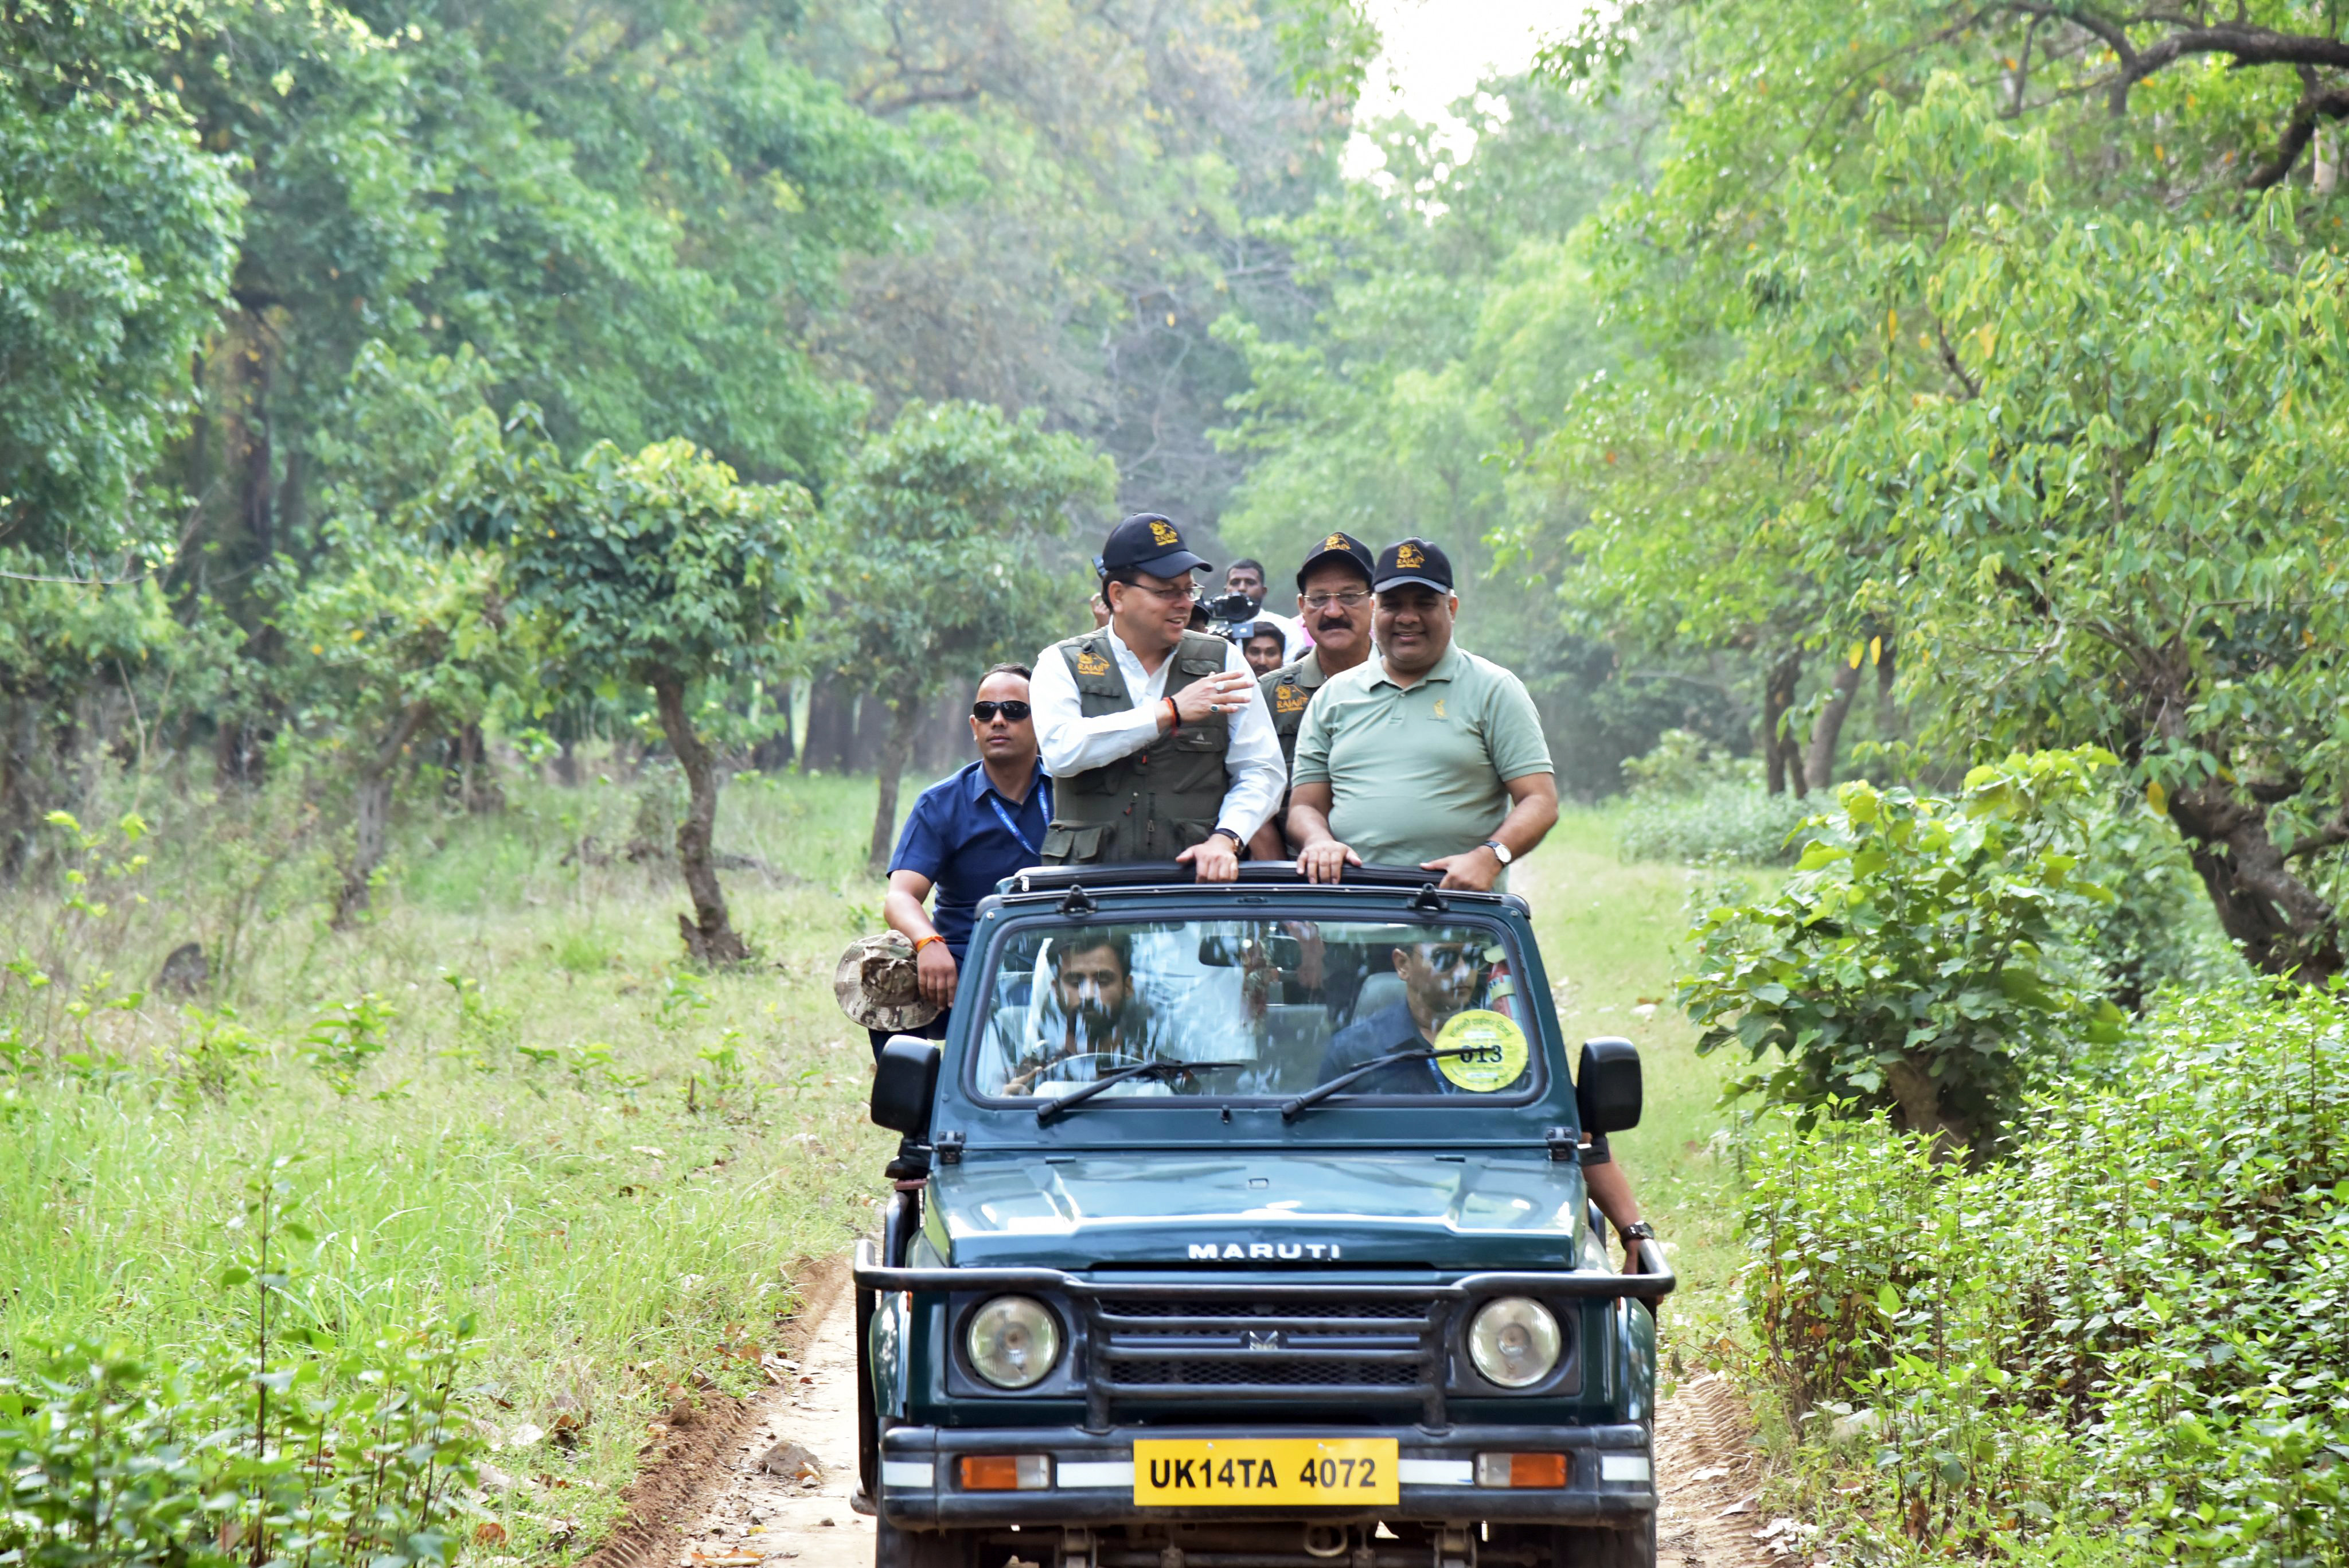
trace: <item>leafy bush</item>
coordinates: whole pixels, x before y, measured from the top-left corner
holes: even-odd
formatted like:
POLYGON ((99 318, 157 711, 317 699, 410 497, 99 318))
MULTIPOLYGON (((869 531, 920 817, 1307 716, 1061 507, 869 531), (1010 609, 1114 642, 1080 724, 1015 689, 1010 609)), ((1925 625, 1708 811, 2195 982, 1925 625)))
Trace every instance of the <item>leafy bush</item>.
POLYGON ((2099 993, 2100 975, 2064 961, 2064 923, 2112 900, 2109 892, 2074 875, 2085 849, 2090 775, 2108 756, 2088 749, 2023 755, 1972 771, 1955 802, 1853 782, 1837 788, 1837 808, 1809 820, 1820 836, 1806 848, 1795 877, 1767 903, 1716 905, 1698 919, 1699 962, 1679 996, 1701 1028, 1700 1053, 1736 1042, 1758 1058, 1775 1050, 1783 1062, 1739 1085, 1807 1106, 1893 1111, 1901 1126, 1981 1151, 2025 1085, 2033 1064, 2060 1059, 2075 1043, 2116 1041, 2123 1015, 2099 993))
POLYGON ((1771 1120, 1750 1151, 1748 1300, 1792 1409, 1840 1417, 1809 1422, 1811 1457, 1837 1467, 1834 1490, 1860 1500, 1857 1530, 1940 1541, 2108 1533, 2152 1557, 2228 1563, 2349 1562, 2349 1054, 2338 998, 2311 995, 2282 1002, 2176 998, 2116 1075, 2052 1085, 2029 1099, 2000 1165, 1967 1172, 1934 1159, 1928 1140, 1869 1120, 1800 1127, 1791 1112, 1771 1120), (1861 1480, 1828 1449, 1833 1429, 1873 1450, 1861 1480))
POLYGON ((1729 758, 1692 731, 1667 730, 1648 754, 1621 763, 1629 804, 1619 835, 1619 853, 1625 861, 1733 862, 1758 865, 1792 864, 1806 836, 1797 834, 1814 809, 1807 800, 1763 793, 1758 758, 1729 758))

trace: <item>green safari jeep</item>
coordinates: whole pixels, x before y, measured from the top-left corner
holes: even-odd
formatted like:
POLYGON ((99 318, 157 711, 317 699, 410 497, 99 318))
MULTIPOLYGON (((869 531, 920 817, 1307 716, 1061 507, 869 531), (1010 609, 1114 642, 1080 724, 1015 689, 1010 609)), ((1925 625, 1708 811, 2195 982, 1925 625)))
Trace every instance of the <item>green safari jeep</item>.
POLYGON ((873 1090, 874 1120, 904 1135, 884 1234, 857 1253, 862 1486, 856 1506, 875 1515, 879 1568, 1453 1568, 1652 1564, 1657 1500, 1652 1469, 1653 1303, 1676 1282, 1654 1242, 1637 1243, 1637 1272, 1614 1272, 1580 1170, 1580 1135, 1633 1127, 1640 1114, 1640 1062, 1628 1041, 1588 1041, 1573 1079, 1522 898, 1436 890, 1423 873, 1370 869, 1317 887, 1283 867, 1246 867, 1238 884, 1199 886, 1173 866, 1030 870, 983 903, 943 1044, 897 1035, 885 1047, 873 1090))

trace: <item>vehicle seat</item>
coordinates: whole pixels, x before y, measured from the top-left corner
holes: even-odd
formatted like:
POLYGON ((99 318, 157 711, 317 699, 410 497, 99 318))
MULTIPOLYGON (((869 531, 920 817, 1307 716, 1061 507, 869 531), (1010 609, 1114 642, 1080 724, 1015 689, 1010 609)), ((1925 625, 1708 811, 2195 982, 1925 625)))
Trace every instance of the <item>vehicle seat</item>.
POLYGON ((1263 1041, 1258 1054, 1265 1092, 1284 1093, 1310 1086, 1318 1081, 1320 1064, 1332 1032, 1328 1009, 1317 1004, 1274 1004, 1267 1007, 1263 1020, 1263 1041))
POLYGON ((1402 976, 1391 970, 1386 972, 1372 974, 1363 981, 1356 1002, 1353 1017, 1356 1021, 1367 1019, 1385 1009, 1404 1001, 1406 992, 1402 976))

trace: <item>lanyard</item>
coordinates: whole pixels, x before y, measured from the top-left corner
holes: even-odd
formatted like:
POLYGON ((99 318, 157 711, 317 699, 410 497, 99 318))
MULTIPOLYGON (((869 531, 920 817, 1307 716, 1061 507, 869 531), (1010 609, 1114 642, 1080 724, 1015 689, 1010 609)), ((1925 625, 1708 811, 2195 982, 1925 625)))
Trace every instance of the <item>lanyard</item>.
MULTIPOLYGON (((988 803, 1004 826, 1027 853, 1032 856, 1039 856, 1041 852, 1020 829, 1011 814, 1007 811, 1001 797, 990 790, 988 794, 988 803)), ((1042 804, 1048 821, 1051 813, 1050 782, 1049 778, 1040 778, 1037 786, 1042 793, 1042 804)))

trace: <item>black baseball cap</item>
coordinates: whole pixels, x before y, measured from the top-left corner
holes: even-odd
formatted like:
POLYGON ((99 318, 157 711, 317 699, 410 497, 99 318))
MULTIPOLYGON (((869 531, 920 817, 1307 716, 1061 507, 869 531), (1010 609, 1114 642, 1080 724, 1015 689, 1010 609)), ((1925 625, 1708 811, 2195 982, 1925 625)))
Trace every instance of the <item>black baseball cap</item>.
POLYGON ((1141 514, 1125 518, 1110 532, 1100 558, 1102 571, 1106 574, 1132 568, 1162 578, 1175 578, 1194 570, 1213 569, 1204 559, 1188 550, 1176 525, 1163 514, 1141 514))
POLYGON ((1306 558, 1297 572, 1297 584, 1299 593, 1303 593, 1307 577, 1317 566, 1335 560, 1344 560, 1361 573, 1367 582, 1372 578, 1374 561, 1372 552, 1365 544, 1341 530, 1328 535, 1306 558))
POLYGON ((1412 536, 1389 546, 1379 554, 1372 579, 1374 591, 1384 592, 1394 587, 1413 583, 1448 594, 1454 591, 1453 570, 1447 556, 1436 544, 1412 536))

